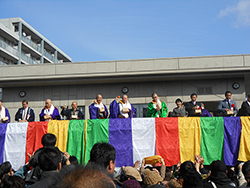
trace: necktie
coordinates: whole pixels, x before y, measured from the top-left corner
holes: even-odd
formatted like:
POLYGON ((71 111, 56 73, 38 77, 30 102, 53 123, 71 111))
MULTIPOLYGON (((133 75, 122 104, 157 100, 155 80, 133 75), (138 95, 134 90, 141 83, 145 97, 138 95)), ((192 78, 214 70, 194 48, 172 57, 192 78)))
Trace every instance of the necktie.
POLYGON ((26 110, 24 108, 24 112, 23 119, 21 120, 26 120, 26 110))
POLYGON ((228 105, 230 110, 231 105, 230 107, 230 103, 228 99, 228 105))

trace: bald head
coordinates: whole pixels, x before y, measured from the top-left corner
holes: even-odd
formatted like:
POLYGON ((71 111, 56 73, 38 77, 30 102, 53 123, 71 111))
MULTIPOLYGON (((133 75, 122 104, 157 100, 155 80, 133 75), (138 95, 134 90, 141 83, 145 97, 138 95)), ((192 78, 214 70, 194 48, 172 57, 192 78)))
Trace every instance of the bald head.
POLYGON ((73 101, 71 106, 72 106, 73 109, 76 110, 78 105, 76 101, 73 101))
POLYGON ((122 98, 122 100, 125 104, 128 100, 128 96, 127 95, 123 95, 122 98))
POLYGON ((52 103, 53 102, 49 99, 48 98, 45 102, 45 106, 48 108, 50 108, 52 103))
POLYGON ((102 101, 102 96, 103 95, 99 94, 96 96, 96 100, 99 105, 102 101))

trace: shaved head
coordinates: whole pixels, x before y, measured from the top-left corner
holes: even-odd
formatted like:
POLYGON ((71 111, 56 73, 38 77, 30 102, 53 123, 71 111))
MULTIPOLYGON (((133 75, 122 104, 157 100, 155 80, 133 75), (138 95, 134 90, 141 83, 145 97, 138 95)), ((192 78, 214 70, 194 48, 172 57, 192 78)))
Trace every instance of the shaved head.
POLYGON ((102 96, 103 95, 99 94, 96 96, 96 100, 99 105, 102 101, 102 96))
POLYGON ((76 101, 73 101, 71 107, 72 105, 72 108, 76 110, 78 105, 76 101))
POLYGON ((45 102, 45 106, 48 108, 50 108, 52 103, 53 102, 49 99, 48 98, 45 102))
POLYGON ((127 95, 123 95, 122 98, 122 100, 125 104, 128 100, 128 96, 127 95))

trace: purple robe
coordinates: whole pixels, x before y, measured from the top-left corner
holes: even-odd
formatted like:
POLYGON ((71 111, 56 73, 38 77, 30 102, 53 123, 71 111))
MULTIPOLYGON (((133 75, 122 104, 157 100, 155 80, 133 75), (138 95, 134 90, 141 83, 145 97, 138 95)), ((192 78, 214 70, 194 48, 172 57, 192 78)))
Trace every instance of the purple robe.
MULTIPOLYGON (((119 118, 120 111, 119 108, 119 103, 115 102, 117 101, 115 99, 110 105, 110 118, 119 118)), ((136 110, 133 106, 131 103, 131 108, 133 109, 129 110, 129 118, 132 118, 136 116, 136 110)))
POLYGON ((202 109, 202 113, 201 117, 212 117, 212 116, 209 112, 208 110, 204 109, 202 109))
MULTIPOLYGON (((55 106, 54 109, 54 110, 52 114, 51 115, 52 119, 55 120, 61 120, 61 118, 58 110, 55 106)), ((45 108, 43 108, 39 116, 40 116, 40 121, 45 121, 44 116, 47 114, 43 111, 45 111, 45 108)))
MULTIPOLYGON (((89 107, 89 108, 90 119, 99 119, 99 108, 94 106, 95 104, 96 103, 92 103, 89 107)), ((103 117, 106 118, 108 117, 108 111, 105 105, 103 105, 105 109, 106 115, 103 117)))
MULTIPOLYGON (((5 108, 5 117, 8 117, 10 119, 6 121, 6 123, 10 123, 11 120, 9 112, 7 108, 5 108)), ((1 119, 0 122, 1 124, 1 119)))

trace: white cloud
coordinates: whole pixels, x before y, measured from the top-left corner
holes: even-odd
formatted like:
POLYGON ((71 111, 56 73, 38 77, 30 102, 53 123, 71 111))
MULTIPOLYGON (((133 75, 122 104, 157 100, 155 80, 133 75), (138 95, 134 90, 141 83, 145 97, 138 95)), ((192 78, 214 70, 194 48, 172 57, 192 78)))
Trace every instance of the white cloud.
POLYGON ((220 12, 218 16, 219 17, 221 18, 226 16, 235 15, 237 16, 236 21, 232 23, 234 27, 246 26, 250 26, 250 0, 239 0, 238 4, 231 6, 230 6, 225 9, 220 10, 220 12))

